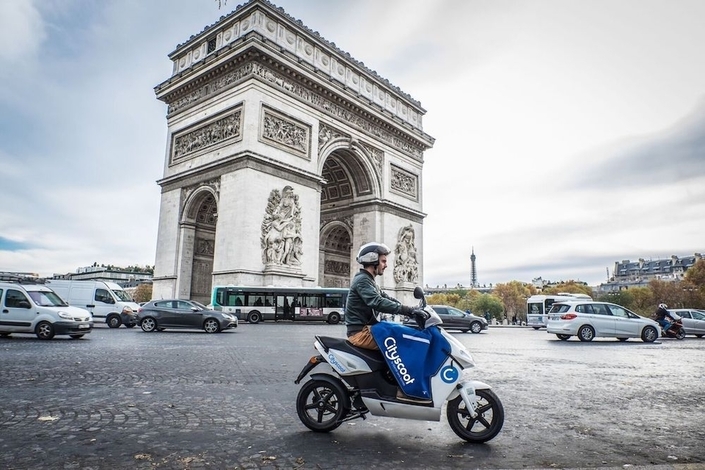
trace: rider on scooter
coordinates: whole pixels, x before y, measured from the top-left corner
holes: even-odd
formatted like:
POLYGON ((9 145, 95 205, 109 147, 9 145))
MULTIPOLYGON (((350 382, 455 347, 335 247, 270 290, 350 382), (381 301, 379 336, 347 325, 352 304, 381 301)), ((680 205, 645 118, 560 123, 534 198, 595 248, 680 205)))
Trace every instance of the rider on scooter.
POLYGON ((372 242, 364 245, 360 248, 356 259, 363 267, 353 278, 346 303, 345 312, 345 321, 347 328, 348 341, 355 346, 367 349, 379 349, 370 332, 370 326, 378 323, 375 312, 413 316, 414 308, 403 305, 397 300, 389 296, 378 287, 374 278, 383 274, 387 266, 387 256, 390 252, 389 248, 382 243, 372 242))
POLYGON ((664 333, 668 331, 674 319, 672 315, 667 310, 668 306, 664 303, 659 304, 659 305, 655 315, 656 317, 656 321, 660 324, 662 328, 664 333))
MULTIPOLYGON (((356 259, 363 267, 353 278, 346 303, 345 314, 348 341, 355 346, 366 349, 380 350, 371 333, 370 327, 378 322, 374 311, 392 314, 399 314, 410 317, 421 314, 426 320, 429 315, 422 310, 402 305, 399 301, 384 293, 375 282, 375 277, 383 274, 387 266, 387 256, 390 252, 389 248, 382 243, 372 242, 364 245, 360 248, 356 259)), ((399 389, 397 398, 406 401, 418 401, 408 397, 399 389)))

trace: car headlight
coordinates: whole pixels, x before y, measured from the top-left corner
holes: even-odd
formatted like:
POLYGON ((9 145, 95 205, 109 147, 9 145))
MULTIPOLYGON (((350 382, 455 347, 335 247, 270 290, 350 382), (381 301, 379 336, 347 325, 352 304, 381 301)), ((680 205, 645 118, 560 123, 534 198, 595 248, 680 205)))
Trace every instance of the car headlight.
POLYGON ((64 319, 73 320, 74 318, 72 317, 74 316, 69 313, 61 311, 57 312, 57 313, 59 317, 64 319))
POLYGON ((122 313, 127 314, 129 314, 128 315, 133 313, 133 309, 129 306, 125 306, 122 311, 122 313))

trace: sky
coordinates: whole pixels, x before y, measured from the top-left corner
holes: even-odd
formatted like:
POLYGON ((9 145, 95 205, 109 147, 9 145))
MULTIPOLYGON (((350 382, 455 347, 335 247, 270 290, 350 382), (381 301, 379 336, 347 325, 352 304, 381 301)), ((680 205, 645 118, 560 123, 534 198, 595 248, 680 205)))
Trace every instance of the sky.
MULTIPOLYGON (((272 2, 420 102, 426 112, 423 130, 437 140, 425 153, 423 173, 423 285, 469 285, 473 248, 480 285, 544 278, 551 281, 578 280, 594 285, 604 282, 620 260, 659 259, 705 253, 705 24, 704 0, 281 0, 272 2)), ((166 147, 166 105, 155 98, 154 87, 170 77, 172 66, 167 54, 243 2, 209 0, 0 0, 0 271, 33 272, 45 277, 94 264, 153 265, 155 261, 160 193, 166 147)))

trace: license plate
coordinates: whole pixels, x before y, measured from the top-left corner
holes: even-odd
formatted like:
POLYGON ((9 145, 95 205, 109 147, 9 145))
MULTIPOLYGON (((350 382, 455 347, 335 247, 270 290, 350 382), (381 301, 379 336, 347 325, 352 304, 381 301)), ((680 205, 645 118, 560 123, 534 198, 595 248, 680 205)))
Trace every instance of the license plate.
POLYGON ((87 324, 79 324, 78 327, 80 329, 85 329, 89 328, 89 325, 87 324))

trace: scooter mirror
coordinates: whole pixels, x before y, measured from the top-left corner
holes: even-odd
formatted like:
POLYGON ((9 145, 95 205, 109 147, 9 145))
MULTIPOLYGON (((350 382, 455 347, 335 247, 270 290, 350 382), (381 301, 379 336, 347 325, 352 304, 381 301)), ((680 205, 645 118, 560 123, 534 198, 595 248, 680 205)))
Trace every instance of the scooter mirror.
POLYGON ((413 293, 415 299, 421 299, 424 297, 424 293, 423 289, 419 286, 416 286, 413 293))

